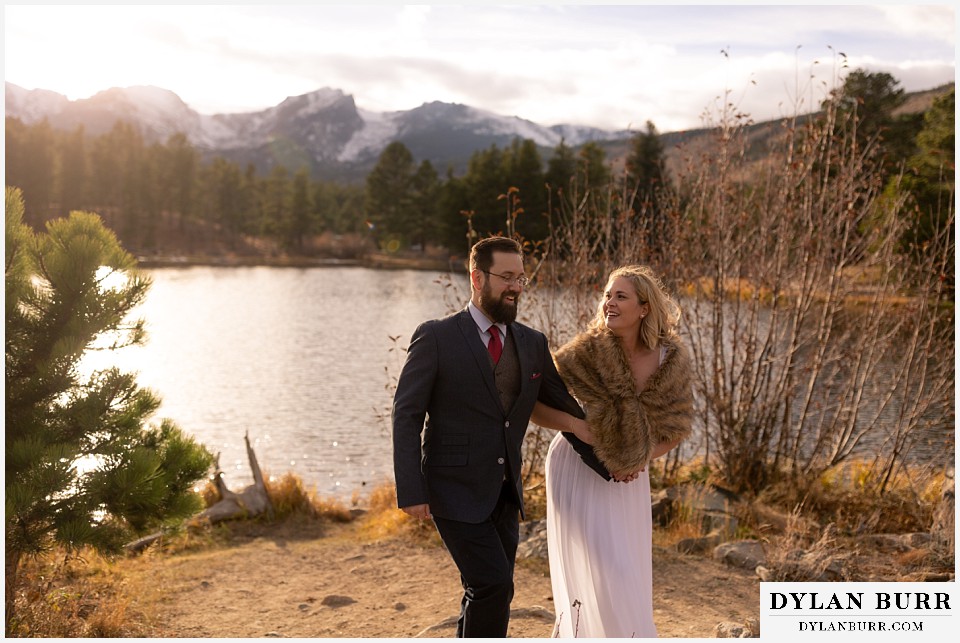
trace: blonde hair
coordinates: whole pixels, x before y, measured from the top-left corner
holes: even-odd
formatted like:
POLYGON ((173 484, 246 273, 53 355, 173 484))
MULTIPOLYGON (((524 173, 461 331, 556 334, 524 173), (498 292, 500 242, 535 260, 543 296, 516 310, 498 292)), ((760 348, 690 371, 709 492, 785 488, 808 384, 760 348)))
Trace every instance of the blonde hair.
MULTIPOLYGON (((629 265, 620 267, 611 272, 608 278, 604 292, 608 289, 614 280, 623 277, 630 281, 641 305, 645 303, 649 304, 651 310, 641 321, 639 336, 640 341, 649 348, 655 348, 663 341, 676 335, 681 313, 680 305, 667 293, 661 280, 651 268, 641 265, 629 265)), ((605 316, 603 310, 605 299, 601 298, 594 318, 590 324, 590 328, 606 329, 605 316)))

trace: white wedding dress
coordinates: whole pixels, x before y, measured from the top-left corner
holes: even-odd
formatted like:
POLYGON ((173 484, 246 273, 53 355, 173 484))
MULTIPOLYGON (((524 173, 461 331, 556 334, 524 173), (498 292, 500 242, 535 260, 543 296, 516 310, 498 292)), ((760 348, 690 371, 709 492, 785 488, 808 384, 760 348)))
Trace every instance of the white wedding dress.
POLYGON ((584 463, 563 435, 557 432, 548 450, 545 464, 547 499, 547 529, 549 562, 556 620, 553 636, 564 638, 656 638, 657 633, 653 618, 652 589, 652 511, 648 470, 641 472, 636 480, 626 483, 605 480, 584 463))
POLYGON ((652 602, 652 514, 648 471, 642 472, 637 479, 627 483, 606 481, 584 463, 566 439, 559 432, 551 442, 546 460, 548 554, 556 620, 553 636, 564 638, 657 637, 652 602))

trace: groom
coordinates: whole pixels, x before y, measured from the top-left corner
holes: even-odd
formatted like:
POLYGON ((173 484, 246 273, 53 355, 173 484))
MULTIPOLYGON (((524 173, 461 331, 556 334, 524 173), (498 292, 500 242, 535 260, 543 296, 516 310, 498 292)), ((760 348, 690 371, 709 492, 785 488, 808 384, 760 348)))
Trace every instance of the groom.
POLYGON ((419 520, 431 518, 459 570, 464 591, 457 631, 457 637, 506 637, 512 599, 515 556, 519 538, 519 517, 522 513, 521 445, 536 401, 583 418, 583 413, 560 380, 543 334, 516 322, 517 305, 526 280, 521 246, 511 238, 493 237, 478 241, 470 253, 471 300, 466 308, 443 319, 424 322, 414 332, 398 382, 393 405, 393 445, 398 507, 419 520))

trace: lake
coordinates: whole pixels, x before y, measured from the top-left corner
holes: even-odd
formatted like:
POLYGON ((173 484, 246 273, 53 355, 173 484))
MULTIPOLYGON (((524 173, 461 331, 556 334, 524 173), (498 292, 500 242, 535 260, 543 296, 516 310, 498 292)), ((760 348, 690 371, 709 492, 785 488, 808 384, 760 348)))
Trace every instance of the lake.
POLYGON ((398 375, 404 354, 395 347, 405 347, 420 321, 444 315, 467 301, 465 275, 445 276, 446 286, 437 282, 441 273, 408 270, 384 271, 355 267, 285 268, 263 267, 186 267, 147 270, 154 283, 137 313, 146 320, 148 336, 146 345, 92 354, 84 361, 84 369, 114 365, 125 371, 139 372, 138 383, 157 392, 163 400, 158 417, 169 417, 219 457, 228 487, 237 491, 252 481, 242 436, 248 432, 262 470, 275 477, 291 470, 322 495, 348 499, 355 490, 393 479, 389 424, 390 378, 398 375))

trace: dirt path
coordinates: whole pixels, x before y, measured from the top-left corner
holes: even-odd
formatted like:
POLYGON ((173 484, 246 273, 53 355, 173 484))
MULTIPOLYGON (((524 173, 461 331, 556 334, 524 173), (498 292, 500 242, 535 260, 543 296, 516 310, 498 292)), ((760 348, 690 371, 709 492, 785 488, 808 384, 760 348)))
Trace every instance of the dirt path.
MULTIPOLYGON (((456 568, 442 547, 416 544, 399 538, 363 543, 352 524, 330 528, 322 535, 306 527, 263 526, 232 540, 231 545, 172 555, 154 554, 129 562, 129 581, 138 586, 143 608, 156 624, 155 636, 184 638, 245 637, 324 637, 357 638, 426 636, 431 638, 452 636, 461 594, 456 568)), ((759 584, 755 576, 706 559, 659 548, 654 553, 655 617, 660 637, 713 638, 718 622, 759 618, 759 584)), ((510 637, 542 638, 551 636, 553 623, 550 581, 543 563, 518 564, 510 637)))

